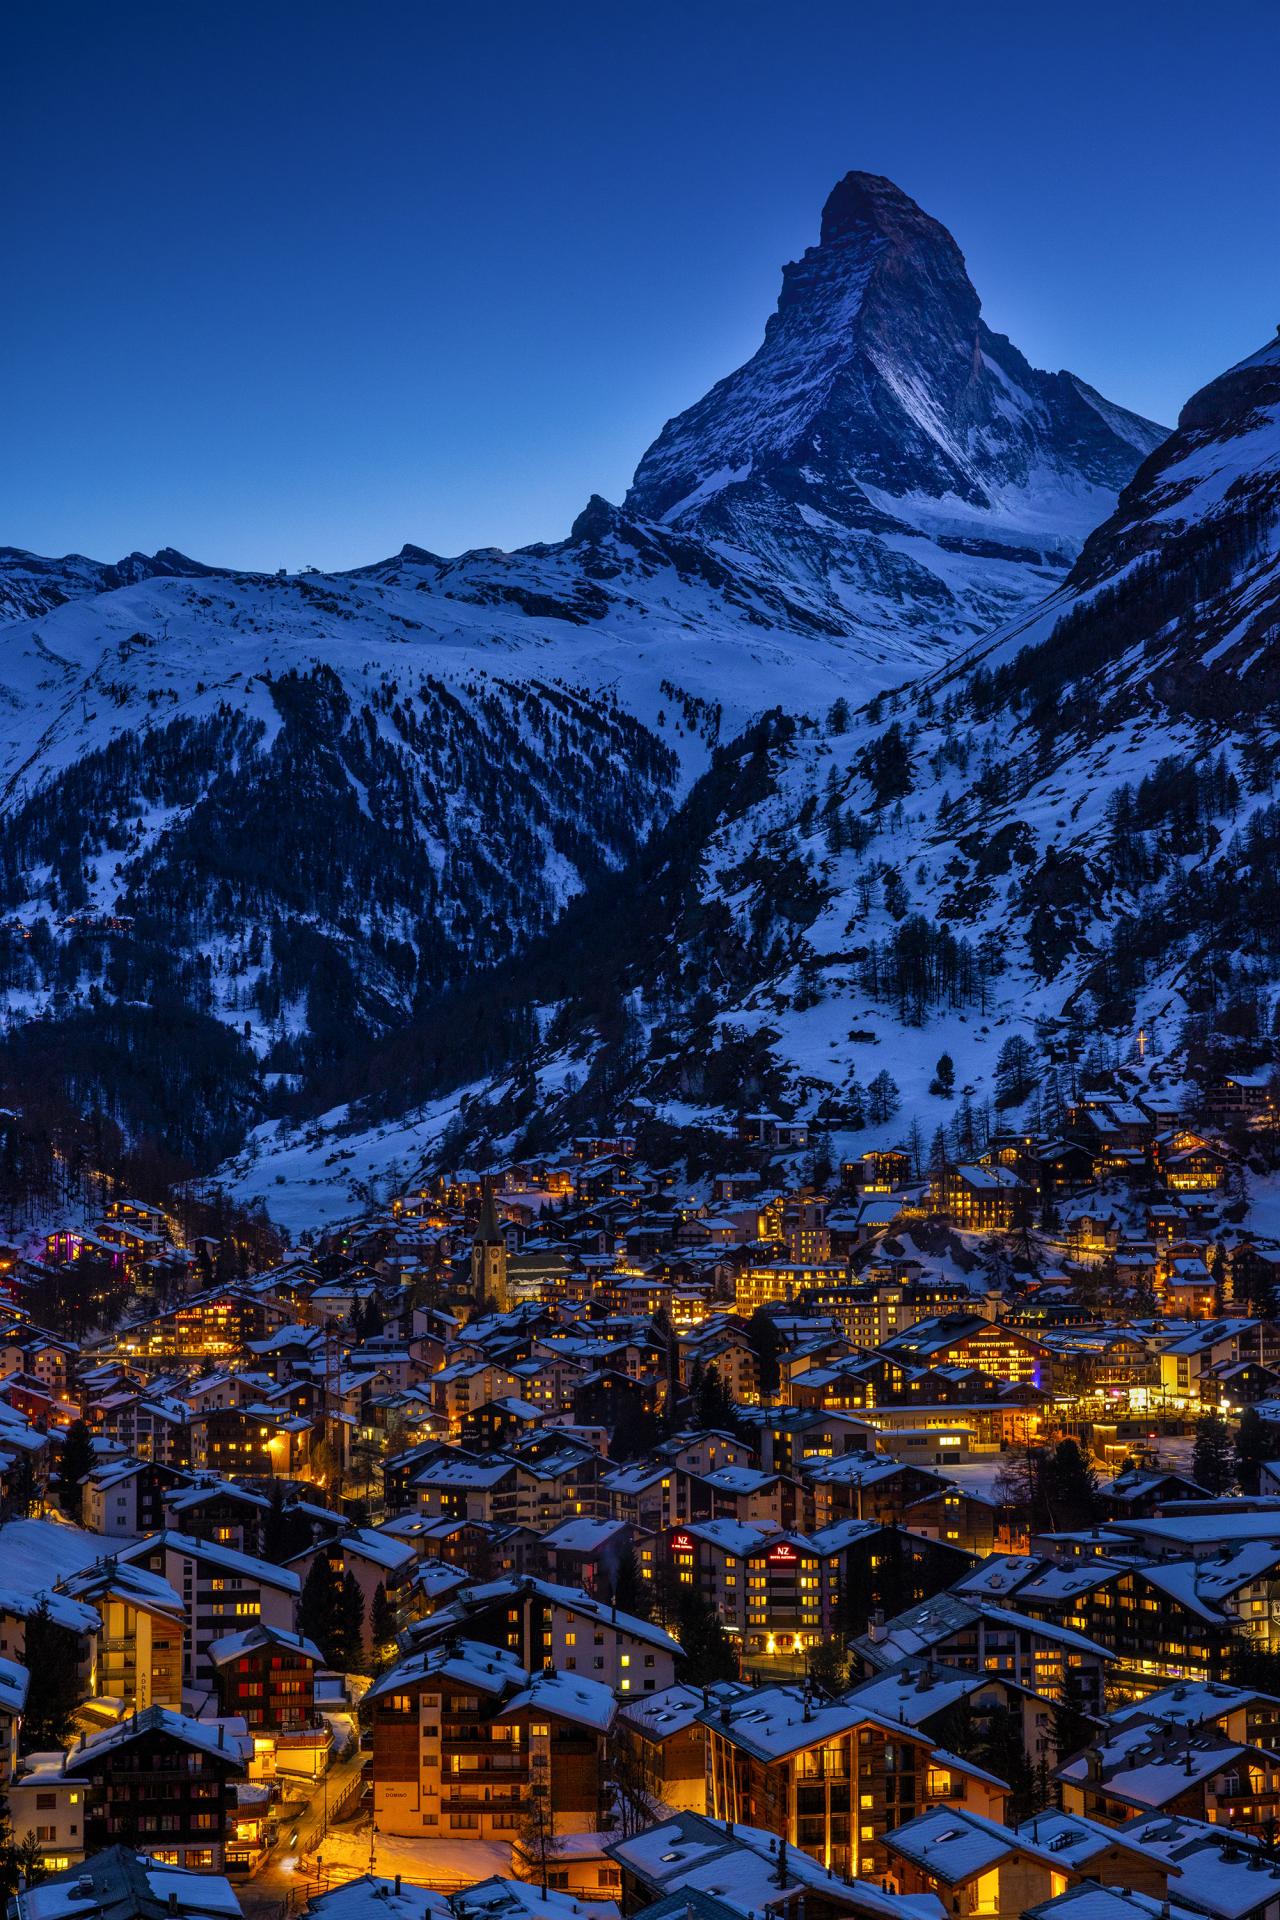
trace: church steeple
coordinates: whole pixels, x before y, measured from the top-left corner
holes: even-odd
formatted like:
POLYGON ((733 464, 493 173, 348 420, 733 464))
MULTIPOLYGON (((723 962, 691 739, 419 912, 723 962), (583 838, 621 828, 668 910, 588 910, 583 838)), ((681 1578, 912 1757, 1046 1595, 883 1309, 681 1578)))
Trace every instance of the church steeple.
POLYGON ((507 1278, 507 1244, 500 1227, 490 1179, 486 1176, 482 1180, 482 1196, 478 1223, 471 1249, 472 1296, 477 1311, 506 1312, 510 1306, 507 1278))

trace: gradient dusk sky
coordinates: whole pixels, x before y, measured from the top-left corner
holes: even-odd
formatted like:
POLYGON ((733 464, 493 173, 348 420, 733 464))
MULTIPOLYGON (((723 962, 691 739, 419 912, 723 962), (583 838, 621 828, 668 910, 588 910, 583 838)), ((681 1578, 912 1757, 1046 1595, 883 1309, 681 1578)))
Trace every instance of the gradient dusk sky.
POLYGON ((6 16, 0 115, 10 267, 0 329, 6 388, 0 543, 109 559, 164 544, 227 565, 340 567, 376 559, 410 541, 441 551, 559 537, 593 490, 616 500, 660 425, 754 351, 776 298, 781 265, 815 240, 825 193, 851 167, 889 174, 957 235, 990 322, 1040 366, 1072 368, 1116 400, 1171 424, 1186 394, 1267 338, 1280 318, 1280 8, 1252 3, 1020 5, 724 3, 415 5, 222 0, 18 0, 6 16))

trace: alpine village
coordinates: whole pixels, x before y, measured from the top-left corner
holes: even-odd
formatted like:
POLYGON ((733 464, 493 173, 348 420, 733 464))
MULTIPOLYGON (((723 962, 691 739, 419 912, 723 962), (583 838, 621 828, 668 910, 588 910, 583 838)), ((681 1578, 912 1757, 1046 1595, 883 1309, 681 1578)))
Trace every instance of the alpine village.
POLYGON ((662 432, 621 509, 595 498, 562 544, 444 561, 420 548, 346 576, 225 574, 168 552, 110 566, 2 552, 14 741, 0 837, 5 1015, 0 1071, 0 1870, 12 1920, 1280 1920, 1280 899, 1276 737, 1280 338, 1193 397, 1172 433, 1028 362, 985 324, 952 237, 888 180, 852 173, 836 187, 755 358, 662 432), (969 533, 939 533, 941 502, 964 499, 969 533))

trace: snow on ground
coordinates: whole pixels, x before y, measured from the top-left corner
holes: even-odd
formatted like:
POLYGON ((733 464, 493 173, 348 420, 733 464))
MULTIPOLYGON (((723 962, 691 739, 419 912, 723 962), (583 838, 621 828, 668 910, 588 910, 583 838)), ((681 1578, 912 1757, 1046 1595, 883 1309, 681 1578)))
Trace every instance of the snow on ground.
POLYGON ((1280 1172, 1264 1176, 1249 1175, 1248 1180, 1248 1204, 1246 1224, 1253 1233, 1280 1243, 1280 1172))
MULTIPOLYGON (((511 1847, 504 1842, 471 1838, 400 1837, 378 1831, 374 1837, 374 1874, 385 1876, 400 1874, 404 1879, 429 1888, 438 1885, 453 1887, 511 1873, 511 1847)), ((368 1819, 356 1823, 331 1826, 317 1850, 322 1870, 368 1872, 370 1865, 370 1835, 368 1819)))
POLYGON ((336 1108, 297 1128, 270 1121, 253 1130, 245 1149, 219 1168, 218 1181, 242 1205, 263 1205, 273 1221, 293 1236, 306 1237, 388 1201, 400 1190, 434 1146, 460 1100, 470 1089, 465 1088, 392 1122, 361 1126, 345 1108, 336 1108))

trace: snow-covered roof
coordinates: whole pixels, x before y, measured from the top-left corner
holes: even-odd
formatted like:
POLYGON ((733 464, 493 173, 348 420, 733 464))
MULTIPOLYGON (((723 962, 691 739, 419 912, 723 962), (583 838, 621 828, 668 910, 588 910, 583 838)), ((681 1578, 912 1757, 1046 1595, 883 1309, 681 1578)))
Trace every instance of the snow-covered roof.
POLYGON ((534 1675, 527 1686, 506 1702, 495 1718, 505 1718, 526 1710, 533 1710, 605 1733, 610 1729, 616 1712, 616 1701, 612 1690, 603 1684, 586 1677, 552 1668, 534 1675))
POLYGON ((119 1559, 143 1558, 158 1546, 197 1560, 203 1560, 232 1572, 295 1594, 301 1591, 301 1583, 297 1574, 256 1557, 241 1553, 219 1543, 211 1543, 170 1529, 120 1549, 119 1559))
POLYGON ((1195 1920, 1195 1909, 1124 1888, 1107 1886, 1088 1880, 1024 1911, 1024 1920, 1195 1920))
POLYGON ((1141 1815, 1119 1828, 1118 1836, 1123 1842, 1163 1861, 1175 1872, 1174 1888, 1179 1898, 1220 1920, 1241 1920, 1264 1900, 1274 1901, 1280 1872, 1253 1836, 1186 1816, 1141 1815))
POLYGON ((399 1662, 373 1684, 364 1697, 370 1701, 431 1679, 443 1678, 460 1687, 491 1696, 503 1694, 508 1688, 527 1686, 529 1676, 517 1657, 511 1652, 479 1642, 462 1640, 456 1645, 440 1644, 418 1651, 399 1662))
POLYGON ((714 1701, 737 1696, 745 1690, 738 1682, 724 1682, 712 1686, 704 1696, 704 1689, 677 1683, 657 1693, 630 1698, 622 1705, 620 1717, 643 1732, 650 1740, 661 1741, 683 1732, 698 1722, 709 1698, 714 1701))
POLYGON ((225 1877, 207 1872, 195 1872, 164 1865, 123 1846, 113 1846, 68 1869, 52 1875, 15 1896, 15 1908, 20 1920, 159 1920, 172 1912, 187 1920, 240 1920, 241 1909, 238 1897, 225 1877))
POLYGON ((436 1893, 424 1883, 430 1872, 429 1863, 424 1859, 422 1879, 416 1884, 397 1876, 396 1882, 366 1874, 345 1884, 312 1895, 306 1910, 313 1920, 454 1920, 453 1910, 444 1896, 436 1893))
MULTIPOLYGON (((1129 1711, 1189 1725, 1201 1725, 1252 1705, 1280 1706, 1280 1697, 1220 1682, 1180 1681, 1144 1699, 1140 1706, 1129 1711)), ((1117 1713, 1122 1717, 1126 1711, 1122 1707, 1117 1713)))
POLYGON ((78 1774, 99 1764, 103 1754, 128 1745, 135 1739, 154 1733, 164 1734, 183 1744, 224 1760, 237 1770, 252 1751, 252 1740, 247 1734, 227 1729, 226 1723, 197 1720, 168 1707, 154 1705, 86 1737, 83 1745, 68 1754, 65 1770, 67 1774, 78 1774))
MULTIPOLYGON (((764 1761, 771 1762, 838 1737, 863 1724, 891 1725, 875 1712, 850 1699, 813 1703, 800 1688, 784 1686, 760 1687, 743 1696, 708 1706, 700 1717, 720 1735, 764 1761)), ((900 1737, 903 1731, 900 1725, 893 1729, 900 1737)))
POLYGON ((25 1709, 29 1680, 28 1668, 17 1662, 0 1656, 0 1712, 11 1716, 21 1714, 25 1709))
POLYGON ((769 1832, 683 1812, 628 1839, 613 1842, 606 1848, 607 1854, 660 1895, 707 1893, 739 1916, 758 1915, 763 1907, 788 1909, 805 1889, 877 1920, 942 1920, 943 1908, 934 1895, 894 1896, 871 1882, 834 1879, 823 1865, 794 1846, 786 1846, 780 1863, 778 1838, 769 1832))
POLYGON ((299 1653, 310 1659, 319 1667, 325 1664, 321 1651, 314 1643, 300 1634, 261 1623, 257 1623, 240 1631, 220 1636, 209 1644, 207 1652, 214 1665, 222 1665, 260 1648, 273 1647, 299 1653))
POLYGON ((1049 1868, 1053 1864, 1047 1851, 1017 1832, 963 1808, 940 1807, 929 1810, 883 1836, 887 1849, 925 1869, 929 1875, 951 1886, 961 1885, 987 1872, 1014 1853, 1024 1855, 1049 1868))

